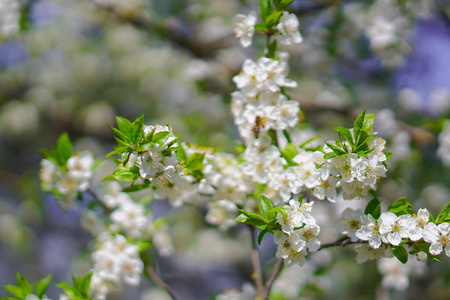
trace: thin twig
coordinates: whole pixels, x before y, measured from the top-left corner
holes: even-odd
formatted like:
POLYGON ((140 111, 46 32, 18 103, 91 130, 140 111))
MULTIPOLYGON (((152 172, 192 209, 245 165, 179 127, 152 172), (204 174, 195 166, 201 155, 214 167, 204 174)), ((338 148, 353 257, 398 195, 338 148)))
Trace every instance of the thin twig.
POLYGON ((253 226, 252 225, 248 225, 249 231, 250 229, 251 243, 251 247, 250 251, 253 268, 254 272, 252 276, 254 279, 257 290, 257 294, 261 297, 264 292, 264 286, 263 282, 261 265, 259 253, 256 242, 255 234, 255 230, 253 226))
POLYGON ((278 259, 270 275, 270 276, 265 285, 263 297, 262 298, 263 300, 268 299, 270 292, 272 286, 276 278, 279 274, 284 266, 282 257, 279 259, 278 259))
POLYGON ((165 290, 170 295, 173 300, 177 300, 180 299, 177 295, 161 278, 156 272, 150 265, 147 265, 145 269, 145 272, 148 277, 156 284, 161 288, 165 290))
POLYGON ((357 240, 359 241, 352 242, 349 237, 344 237, 334 242, 322 245, 318 250, 320 250, 326 248, 338 246, 345 246, 351 244, 355 244, 366 243, 366 242, 362 240, 357 240))

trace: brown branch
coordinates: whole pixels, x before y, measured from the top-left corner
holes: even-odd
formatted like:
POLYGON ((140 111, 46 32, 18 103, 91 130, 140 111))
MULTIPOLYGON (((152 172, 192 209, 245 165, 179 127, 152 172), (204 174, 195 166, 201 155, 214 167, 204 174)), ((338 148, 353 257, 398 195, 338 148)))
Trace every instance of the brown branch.
POLYGON ((275 280, 281 271, 284 265, 283 263, 283 259, 281 258, 279 259, 278 259, 273 270, 272 271, 270 276, 265 285, 264 290, 262 297, 263 300, 268 299, 270 292, 272 286, 275 280))
POLYGON ((145 268, 145 274, 156 284, 161 288, 165 290, 171 297, 173 300, 177 300, 180 299, 177 295, 161 278, 156 272, 150 265, 147 265, 145 268))
POLYGON ((351 244, 355 244, 366 243, 365 241, 359 240, 355 242, 352 242, 349 237, 344 237, 334 242, 325 244, 321 246, 318 250, 322 250, 322 249, 331 247, 340 246, 345 246, 351 244))
POLYGON ((248 225, 249 231, 250 229, 251 243, 251 247, 250 251, 251 259, 253 267, 253 272, 252 276, 255 282, 256 287, 258 296, 262 297, 262 296, 264 292, 264 288, 260 258, 256 240, 255 229, 252 225, 248 225))

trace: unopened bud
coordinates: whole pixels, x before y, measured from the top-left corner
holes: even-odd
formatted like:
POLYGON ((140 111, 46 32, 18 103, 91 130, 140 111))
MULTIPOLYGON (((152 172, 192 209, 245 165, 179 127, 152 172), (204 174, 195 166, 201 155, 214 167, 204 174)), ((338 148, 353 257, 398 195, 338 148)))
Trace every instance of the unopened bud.
POLYGON ((419 252, 416 254, 417 258, 418 261, 425 262, 427 261, 427 254, 425 252, 421 251, 422 252, 419 252))

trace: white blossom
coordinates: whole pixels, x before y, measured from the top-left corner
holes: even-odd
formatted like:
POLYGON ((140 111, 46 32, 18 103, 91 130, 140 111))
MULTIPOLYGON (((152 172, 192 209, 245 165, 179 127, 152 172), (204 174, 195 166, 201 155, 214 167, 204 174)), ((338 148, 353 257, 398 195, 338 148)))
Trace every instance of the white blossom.
POLYGON ((277 28, 281 35, 279 38, 280 43, 285 44, 283 45, 296 44, 302 42, 302 37, 299 31, 299 22, 297 16, 294 14, 289 14, 288 12, 284 12, 279 21, 277 28))
POLYGON ((343 218, 338 224, 337 228, 336 228, 339 233, 347 235, 351 238, 351 241, 355 242, 359 239, 356 235, 357 230, 360 229, 361 225, 361 217, 363 216, 363 212, 360 209, 354 210, 350 208, 346 208, 343 212, 342 214, 342 218, 343 218))
POLYGON ((447 256, 450 257, 450 223, 442 223, 438 225, 430 222, 425 227, 423 231, 423 238, 427 243, 431 243, 429 250, 431 254, 435 255, 439 255, 443 250, 447 256))
POLYGON ((241 46, 245 48, 251 45, 253 36, 255 31, 254 27, 256 23, 257 19, 256 13, 252 10, 247 16, 245 15, 239 14, 235 16, 235 22, 233 30, 236 37, 240 39, 241 46))
POLYGON ((383 242, 392 244, 396 246, 400 244, 402 238, 409 238, 409 233, 413 225, 411 215, 402 215, 398 217, 394 214, 390 212, 383 212, 378 221, 379 226, 379 230, 383 242))

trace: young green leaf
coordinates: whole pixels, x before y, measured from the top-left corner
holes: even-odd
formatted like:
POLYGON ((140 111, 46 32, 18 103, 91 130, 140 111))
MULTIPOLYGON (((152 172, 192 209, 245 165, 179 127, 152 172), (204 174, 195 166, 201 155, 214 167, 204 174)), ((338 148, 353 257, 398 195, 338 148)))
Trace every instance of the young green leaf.
POLYGON ((375 114, 374 113, 365 114, 365 115, 363 123, 361 130, 369 134, 372 130, 374 122, 374 118, 375 114))
POLYGON ((392 250, 394 255, 401 263, 406 264, 406 263, 408 260, 408 254, 406 250, 403 246, 392 246, 392 250))
POLYGON ((446 222, 450 222, 450 201, 440 213, 437 218, 435 224, 437 225, 446 222))
POLYGON ((342 134, 343 137, 349 142, 350 146, 354 147, 354 144, 353 137, 349 129, 344 127, 342 127, 338 126, 340 127, 335 127, 334 130, 342 134))
POLYGON ((52 275, 50 274, 48 274, 45 278, 41 279, 36 285, 36 289, 35 294, 37 297, 42 298, 46 291, 52 279, 52 275))
POLYGON ((271 220, 275 217, 275 213, 270 211, 273 207, 272 201, 266 197, 265 196, 261 196, 259 202, 259 207, 261 212, 266 220, 271 220))
POLYGON ((294 161, 293 163, 293 158, 298 154, 298 150, 296 146, 294 144, 290 143, 286 145, 286 146, 283 151, 280 148, 280 152, 283 157, 291 166, 297 165, 294 161))
POLYGON ((57 142, 56 152, 57 152, 60 160, 59 161, 61 166, 65 165, 66 163, 72 155, 72 144, 70 139, 67 133, 63 133, 59 138, 57 142))
POLYGON ((381 201, 375 198, 368 203, 365 209, 364 214, 368 215, 368 214, 372 215, 373 218, 378 219, 380 216, 381 212, 380 207, 381 209, 381 201))
POLYGON ((406 197, 403 197, 394 202, 388 207, 387 211, 395 214, 398 216, 407 214, 411 214, 413 211, 413 205, 408 202, 406 197))
POLYGON ((265 229, 261 231, 258 236, 258 245, 261 245, 261 243, 264 237, 269 231, 268 229, 265 229))

